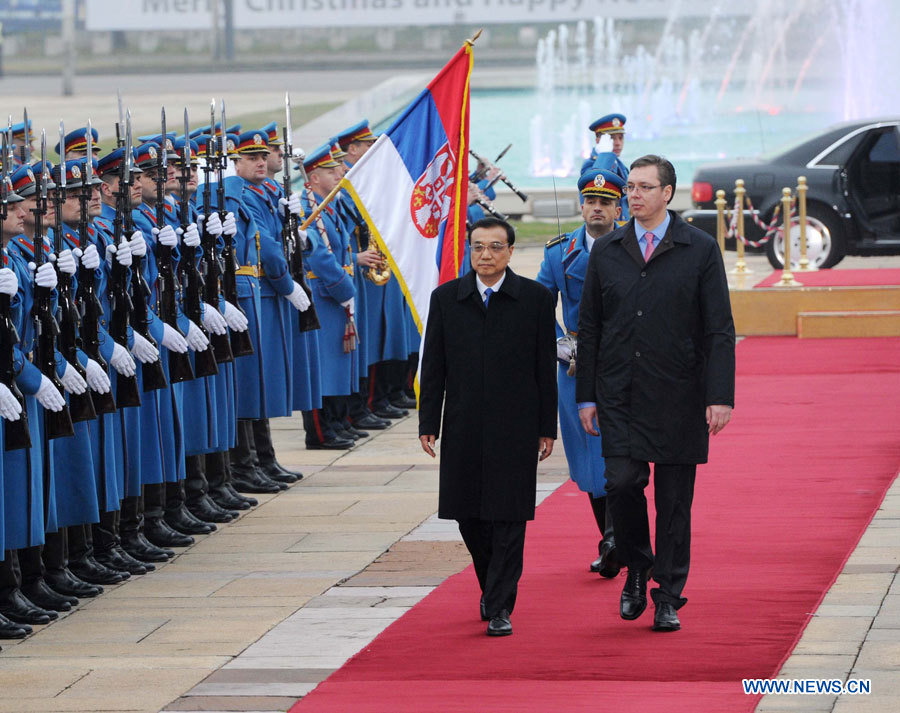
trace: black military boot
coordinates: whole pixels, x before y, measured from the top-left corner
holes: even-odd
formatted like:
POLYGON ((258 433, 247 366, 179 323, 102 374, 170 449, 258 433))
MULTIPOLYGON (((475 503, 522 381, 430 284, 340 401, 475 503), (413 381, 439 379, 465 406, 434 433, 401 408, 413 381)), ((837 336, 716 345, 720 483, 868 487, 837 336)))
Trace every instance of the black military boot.
POLYGON ((259 503, 256 499, 242 496, 232 489, 230 485, 231 476, 228 461, 228 456, 226 452, 216 452, 205 455, 205 471, 209 489, 208 494, 222 509, 236 511, 247 510, 259 503))
POLYGON ((57 593, 78 599, 95 597, 103 592, 103 587, 86 582, 73 574, 69 568, 71 562, 81 560, 85 552, 89 551, 86 539, 83 535, 79 537, 78 528, 66 528, 66 556, 63 562, 45 561, 44 581, 57 593))
POLYGON ((109 568, 121 571, 126 571, 133 575, 142 575, 156 569, 153 564, 140 562, 122 549, 118 532, 120 511, 104 511, 100 513, 100 522, 93 525, 88 533, 89 539, 93 542, 94 556, 98 562, 109 568))
POLYGON ((268 478, 277 482, 290 484, 303 478, 303 474, 299 471, 287 469, 277 461, 271 436, 270 424, 268 419, 261 419, 252 421, 252 427, 255 450, 259 468, 268 478))
POLYGON ((23 578, 22 591, 34 604, 45 609, 66 612, 79 604, 76 597, 55 591, 47 580, 47 574, 49 570, 60 571, 67 567, 67 528, 61 528, 57 532, 45 534, 45 543, 42 550, 40 576, 23 578))
POLYGON ((120 532, 122 548, 132 557, 141 562, 164 562, 174 556, 174 551, 156 546, 147 540, 143 533, 145 521, 143 496, 129 496, 122 501, 120 532))
POLYGON ((43 565, 41 557, 41 545, 18 550, 16 567, 18 586, 10 592, 7 599, 0 602, 0 613, 14 622, 32 625, 42 625, 58 618, 58 611, 50 609, 45 609, 35 604, 22 593, 21 586, 31 586, 35 580, 42 578, 43 574, 43 565))

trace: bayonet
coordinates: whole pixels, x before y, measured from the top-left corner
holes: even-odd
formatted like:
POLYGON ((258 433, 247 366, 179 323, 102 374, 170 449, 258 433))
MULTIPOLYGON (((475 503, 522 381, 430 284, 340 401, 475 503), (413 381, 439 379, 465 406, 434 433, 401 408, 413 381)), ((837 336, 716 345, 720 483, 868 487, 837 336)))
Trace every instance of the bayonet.
POLYGON ((59 171, 59 183, 57 189, 62 191, 63 200, 65 195, 66 183, 65 132, 64 122, 61 120, 59 123, 59 137, 61 156, 59 171))
POLYGON ((168 139, 165 107, 161 107, 161 125, 162 139, 161 137, 162 149, 161 166, 164 174, 158 178, 161 180, 165 180, 167 176, 168 158, 167 153, 167 143, 168 139))
POLYGON ((125 142, 124 147, 125 149, 123 159, 124 160, 125 184, 130 186, 134 158, 133 154, 132 141, 131 114, 129 109, 125 115, 125 142))
POLYGON ((24 163, 30 163, 32 158, 30 139, 31 139, 31 133, 29 123, 27 108, 23 108, 24 126, 24 138, 22 152, 24 163))
POLYGON ((87 192, 89 196, 93 179, 93 147, 92 124, 90 117, 87 122, 86 148, 87 152, 84 173, 84 185, 87 186, 87 192))
MULTIPOLYGON (((223 97, 220 101, 221 107, 221 122, 222 130, 220 136, 220 153, 221 167, 223 170, 227 167, 228 157, 226 135, 226 116, 225 101, 223 97)), ((224 211, 224 205, 220 207, 224 211)))
MULTIPOLYGON (((47 195, 48 189, 47 185, 46 152, 46 130, 42 128, 41 135, 41 183, 40 190, 41 200, 44 205, 46 205, 47 195)), ((39 240, 42 240, 42 236, 35 236, 35 245, 37 250, 39 240)))
MULTIPOLYGON (((186 175, 190 172, 190 154, 189 121, 188 110, 185 106, 184 113, 184 144, 182 152, 183 163, 182 166, 182 173, 186 175)), ((215 133, 215 128, 213 125, 210 130, 215 133)), ((187 219, 186 215, 183 219, 187 219)))

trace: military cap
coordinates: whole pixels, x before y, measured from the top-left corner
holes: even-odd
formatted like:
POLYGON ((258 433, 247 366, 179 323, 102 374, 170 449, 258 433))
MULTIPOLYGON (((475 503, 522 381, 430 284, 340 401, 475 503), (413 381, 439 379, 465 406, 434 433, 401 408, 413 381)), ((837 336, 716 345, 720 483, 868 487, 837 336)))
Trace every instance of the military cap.
POLYGON ((239 141, 239 136, 238 134, 230 132, 226 134, 226 140, 225 142, 227 154, 231 156, 235 155, 239 141))
POLYGON ((332 168, 339 165, 334 159, 331 153, 330 146, 326 144, 317 148, 308 155, 303 161, 304 168, 307 172, 319 168, 332 168))
MULTIPOLYGON (((63 140, 64 147, 62 151, 58 141, 54 149, 57 155, 63 156, 70 151, 86 150, 87 142, 87 127, 82 127, 66 134, 63 140)), ((97 153, 102 149, 98 146, 99 138, 99 134, 96 128, 91 128, 92 140, 92 150, 97 153)))
POLYGON ((333 159, 340 162, 343 158, 347 156, 347 152, 343 150, 339 142, 337 137, 332 137, 329 141, 330 148, 333 159))
MULTIPOLYGON (((183 152, 185 144, 185 140, 182 136, 174 141, 173 149, 174 153, 174 163, 180 167, 183 163, 183 152)), ((194 140, 189 140, 190 165, 196 166, 200 163, 198 158, 199 148, 198 142, 194 140)))
POLYGON ((268 144, 271 146, 282 145, 284 143, 278 130, 277 123, 273 121, 261 128, 261 131, 266 133, 268 140, 268 144))
POLYGON ((368 141, 373 142, 378 139, 372 132, 369 126, 368 120, 365 119, 346 129, 337 135, 337 139, 342 149, 346 149, 350 143, 357 141, 368 141))
POLYGON ((143 168, 151 168, 157 166, 160 146, 154 142, 147 142, 140 145, 134 149, 134 162, 136 166, 143 168))
MULTIPOLYGON (((11 130, 13 139, 22 138, 24 139, 26 134, 25 127, 25 122, 24 121, 12 125, 11 130)), ((28 140, 33 140, 34 136, 32 129, 32 122, 29 118, 28 125, 28 140)))
POLYGON ((239 135, 241 132, 242 124, 238 123, 226 128, 226 134, 234 134, 239 135))
MULTIPOLYGON (((206 134, 208 135, 212 133, 212 125, 207 125, 200 127, 193 130, 188 134, 191 139, 195 139, 201 135, 206 134)), ((221 133, 221 122, 216 122, 214 128, 215 132, 217 135, 221 133)))
POLYGON ((13 191, 21 197, 28 197, 35 194, 36 186, 36 182, 33 170, 30 165, 21 165, 8 177, 11 182, 13 191))
MULTIPOLYGON (((65 167, 66 185, 67 188, 78 188, 82 186, 84 182, 84 171, 85 159, 74 159, 68 160, 63 164, 53 167, 53 179, 58 185, 61 170, 65 167)), ((96 167, 94 167, 94 178, 92 186, 101 182, 96 177, 96 167)), ((94 165, 98 162, 93 161, 94 165)))
POLYGON ((7 204, 20 202, 24 200, 21 196, 14 192, 11 176, 9 175, 2 179, 2 185, 0 185, 0 194, 5 200, 7 204))
POLYGON ((621 198, 624 190, 625 182, 617 175, 609 171, 601 169, 592 169, 585 172, 578 180, 578 189, 583 196, 600 196, 612 198, 617 200, 621 198))
MULTIPOLYGON (((124 147, 119 147, 108 154, 100 158, 97 162, 97 175, 100 177, 119 171, 125 150, 124 147)), ((133 166, 132 173, 142 173, 142 171, 138 166, 133 166)))
POLYGON ((247 155, 257 153, 269 153, 266 133, 261 130, 255 130, 242 133, 238 137, 235 152, 239 155, 247 155))
POLYGON ((47 174, 47 189, 53 189, 57 187, 53 181, 54 167, 50 161, 38 161, 30 165, 32 172, 35 176, 36 182, 40 181, 38 177, 43 171, 47 174))
MULTIPOLYGON (((162 133, 157 133, 152 135, 146 135, 137 137, 137 140, 142 143, 153 142, 162 145, 162 133)), ((166 136, 173 141, 176 137, 176 132, 167 132, 166 136)))
POLYGON ((589 129, 597 135, 604 134, 616 134, 625 133, 625 128, 626 118, 623 114, 613 113, 601 117, 590 125, 589 129))

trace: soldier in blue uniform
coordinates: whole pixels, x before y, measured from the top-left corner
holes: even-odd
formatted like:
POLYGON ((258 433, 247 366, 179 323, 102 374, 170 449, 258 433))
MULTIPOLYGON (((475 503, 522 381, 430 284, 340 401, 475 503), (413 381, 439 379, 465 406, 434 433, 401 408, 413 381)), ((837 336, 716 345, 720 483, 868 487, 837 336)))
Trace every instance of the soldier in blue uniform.
MULTIPOLYGON (((323 399, 323 408, 303 411, 307 449, 346 449, 352 447, 354 440, 342 435, 348 414, 347 397, 359 387, 359 358, 354 352, 360 347, 356 342, 354 321, 356 290, 353 279, 354 270, 349 237, 341 228, 334 206, 325 206, 310 226, 304 256, 308 282, 312 290, 321 327, 319 337, 323 399)), ((329 145, 323 145, 310 153, 303 162, 308 182, 303 195, 303 212, 308 215, 340 182, 339 165, 332 157, 329 145)))
POLYGON ((597 169, 588 171, 579 178, 578 187, 583 200, 582 213, 585 224, 571 233, 561 235, 547 242, 537 280, 561 298, 564 328, 557 325, 558 382, 560 425, 563 443, 571 477, 582 491, 587 492, 601 537, 598 547, 599 558, 591 563, 590 570, 608 578, 616 576, 622 566, 616 557, 612 520, 607 516, 604 465, 600 438, 587 435, 581 427, 575 398, 574 353, 579 307, 590 250, 595 240, 613 230, 620 215, 618 203, 624 189, 625 181, 612 172, 597 169))
MULTIPOLYGON (((68 133, 63 139, 62 146, 58 142, 54 149, 57 155, 62 156, 65 160, 82 159, 86 157, 87 149, 87 127, 82 127, 68 133)), ((101 151, 99 144, 99 132, 94 128, 91 129, 92 139, 92 152, 95 158, 101 151)))
MULTIPOLYGON (((626 182, 629 168, 619 159, 625 143, 625 125, 626 119, 624 115, 612 113, 601 117, 591 124, 589 128, 595 134, 596 142, 588 159, 583 162, 581 168, 581 175, 592 169, 602 169, 613 173, 626 182)), ((627 221, 630 217, 627 195, 623 195, 618 203, 621 209, 621 221, 627 221)))

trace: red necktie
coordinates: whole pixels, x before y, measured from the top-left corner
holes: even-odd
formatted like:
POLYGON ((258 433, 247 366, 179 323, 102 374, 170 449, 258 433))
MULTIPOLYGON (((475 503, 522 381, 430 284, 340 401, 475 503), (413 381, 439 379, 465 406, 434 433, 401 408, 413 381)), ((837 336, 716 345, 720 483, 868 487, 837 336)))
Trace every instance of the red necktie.
POLYGON ((653 245, 654 234, 650 232, 646 232, 644 236, 646 241, 646 247, 644 252, 644 256, 645 262, 649 262, 649 260, 654 250, 654 243, 653 245))

